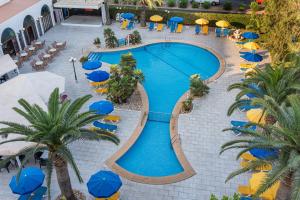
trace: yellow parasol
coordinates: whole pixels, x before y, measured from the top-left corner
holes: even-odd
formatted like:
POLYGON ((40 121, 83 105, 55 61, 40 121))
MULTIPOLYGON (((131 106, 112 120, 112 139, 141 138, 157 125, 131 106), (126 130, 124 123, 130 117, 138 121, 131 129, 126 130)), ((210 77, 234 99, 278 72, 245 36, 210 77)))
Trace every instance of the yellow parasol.
POLYGON ((111 196, 107 198, 97 198, 94 200, 118 200, 120 197, 120 192, 119 191, 117 192, 111 196))
POLYGON ((163 17, 162 17, 158 15, 154 15, 150 17, 150 20, 154 22, 159 22, 163 20, 163 17))
POLYGON ((221 21, 216 22, 216 24, 218 27, 225 28, 230 26, 230 23, 229 22, 224 20, 219 20, 221 21))
POLYGON ((196 24, 201 25, 205 25, 209 24, 209 21, 207 19, 201 18, 199 20, 198 18, 195 22, 196 24))
POLYGON ((243 47, 250 50, 256 50, 260 49, 260 46, 255 42, 248 42, 244 44, 243 47))
POLYGON ((263 112, 263 110, 261 109, 252 109, 248 111, 247 110, 246 116, 249 121, 254 123, 265 124, 265 113, 264 116, 262 116, 263 112))
MULTIPOLYGON (((255 193, 258 189, 260 186, 264 181, 266 177, 266 173, 264 172, 260 172, 258 173, 254 173, 251 178, 249 182, 251 190, 251 191, 255 193)), ((262 194, 259 196, 265 199, 275 199, 277 191, 279 187, 280 183, 280 181, 278 181, 271 187, 262 194)))

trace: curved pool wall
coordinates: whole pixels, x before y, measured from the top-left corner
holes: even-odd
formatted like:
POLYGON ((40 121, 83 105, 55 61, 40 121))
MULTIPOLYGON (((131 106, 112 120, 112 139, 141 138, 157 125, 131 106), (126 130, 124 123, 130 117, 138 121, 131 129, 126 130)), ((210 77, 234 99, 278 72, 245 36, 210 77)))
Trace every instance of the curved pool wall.
MULTIPOLYGON (((175 143, 171 140, 176 140, 170 126, 170 120, 174 119, 173 110, 177 102, 180 98, 189 88, 189 79, 191 74, 200 74, 203 79, 208 79, 220 73, 220 62, 218 56, 204 48, 190 44, 174 42, 166 43, 155 43, 136 48, 110 52, 92 53, 89 56, 90 59, 99 60, 113 64, 119 63, 121 55, 128 52, 132 52, 137 61, 137 67, 143 71, 145 78, 143 85, 147 93, 149 102, 149 109, 146 113, 148 119, 135 138, 131 138, 131 145, 126 144, 126 150, 121 154, 117 152, 118 156, 113 156, 113 163, 111 158, 109 163, 119 169, 118 172, 124 172, 129 176, 128 179, 134 180, 140 182, 157 184, 171 182, 169 181, 161 181, 173 177, 185 175, 178 179, 171 178, 172 182, 178 181, 191 176, 194 172, 186 160, 181 149, 174 148, 175 143), (150 181, 152 180, 162 180, 160 181, 150 181), (187 170, 190 173, 186 174, 187 170)), ((143 122, 143 115, 141 120, 143 122)))

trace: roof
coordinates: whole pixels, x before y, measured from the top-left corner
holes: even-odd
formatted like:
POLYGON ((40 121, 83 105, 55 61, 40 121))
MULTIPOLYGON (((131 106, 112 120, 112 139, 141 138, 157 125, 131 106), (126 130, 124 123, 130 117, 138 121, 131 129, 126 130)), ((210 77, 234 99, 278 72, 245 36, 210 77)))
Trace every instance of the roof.
POLYGON ((26 9, 30 7, 40 1, 38 0, 9 0, 11 1, 1 6, 0 7, 0 24, 14 16, 26 9))
POLYGON ((10 56, 11 55, 5 54, 7 55, 0 56, 0 61, 1 65, 0 70, 0 77, 7 73, 12 71, 18 68, 18 67, 10 56))
POLYGON ((54 5, 55 8, 71 8, 88 9, 96 9, 98 10, 103 2, 103 0, 58 0, 54 5))

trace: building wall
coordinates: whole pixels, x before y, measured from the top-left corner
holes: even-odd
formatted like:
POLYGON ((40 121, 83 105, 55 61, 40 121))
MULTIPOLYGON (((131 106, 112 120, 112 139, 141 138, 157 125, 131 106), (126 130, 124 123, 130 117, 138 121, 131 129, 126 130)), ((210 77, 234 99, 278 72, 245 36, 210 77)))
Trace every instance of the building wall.
POLYGON ((9 2, 11 0, 0 0, 0 6, 5 4, 9 2))
MULTIPOLYGON (((27 8, 18 14, 11 18, 7 20, 0 24, 0 39, 2 34, 2 33, 6 28, 10 28, 13 29, 16 35, 21 31, 22 31, 23 27, 24 18, 28 15, 30 15, 34 18, 36 27, 38 30, 37 24, 37 20, 40 19, 41 14, 41 10, 42 8, 45 4, 49 7, 52 19, 53 26, 55 23, 53 15, 53 11, 52 0, 41 0, 32 6, 28 8, 27 8)), ((1 46, 0 47, 0 55, 2 55, 3 54, 1 46)))

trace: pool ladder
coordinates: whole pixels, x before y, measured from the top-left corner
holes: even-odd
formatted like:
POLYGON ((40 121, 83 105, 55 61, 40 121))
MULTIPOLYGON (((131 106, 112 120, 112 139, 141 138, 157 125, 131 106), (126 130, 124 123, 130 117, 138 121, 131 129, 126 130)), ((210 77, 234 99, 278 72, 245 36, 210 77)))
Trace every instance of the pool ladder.
MULTIPOLYGON (((177 141, 181 142, 180 135, 178 134, 174 136, 171 138, 171 143, 172 145, 177 141)), ((171 147, 172 147, 172 146, 171 145, 171 147)))

